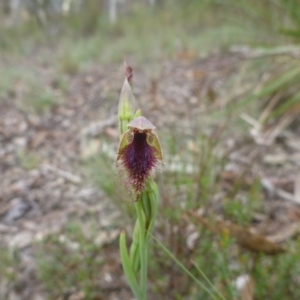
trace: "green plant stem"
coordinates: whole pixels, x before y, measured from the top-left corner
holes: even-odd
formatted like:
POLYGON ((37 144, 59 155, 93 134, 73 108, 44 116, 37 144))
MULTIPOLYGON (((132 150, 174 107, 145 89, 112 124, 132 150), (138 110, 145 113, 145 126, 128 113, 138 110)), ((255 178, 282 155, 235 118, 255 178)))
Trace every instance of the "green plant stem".
POLYGON ((140 287, 142 294, 142 299, 145 300, 147 299, 147 256, 148 252, 147 250, 148 246, 146 243, 148 239, 146 239, 147 231, 146 233, 145 221, 145 217, 143 211, 141 196, 140 198, 135 204, 138 220, 140 228, 139 239, 141 240, 139 241, 140 247, 140 261, 141 265, 140 274, 140 287))
POLYGON ((123 231, 120 236, 120 249, 121 259, 125 275, 133 293, 138 300, 143 300, 145 299, 139 285, 137 281, 137 279, 131 265, 130 258, 127 251, 126 246, 125 236, 125 232, 123 231))
POLYGON ((196 263, 197 262, 192 261, 193 264, 196 268, 200 274, 205 280, 209 286, 210 286, 212 290, 214 290, 216 294, 221 298, 219 299, 225 300, 226 300, 226 299, 212 283, 208 278, 206 275, 196 263))
POLYGON ((195 281, 200 287, 210 295, 211 299, 218 300, 218 297, 221 297, 222 299, 226 299, 225 297, 221 296, 218 294, 217 296, 213 294, 214 293, 199 280, 195 277, 195 275, 186 268, 169 250, 156 238, 152 235, 151 235, 152 237, 165 252, 174 260, 179 267, 195 281))

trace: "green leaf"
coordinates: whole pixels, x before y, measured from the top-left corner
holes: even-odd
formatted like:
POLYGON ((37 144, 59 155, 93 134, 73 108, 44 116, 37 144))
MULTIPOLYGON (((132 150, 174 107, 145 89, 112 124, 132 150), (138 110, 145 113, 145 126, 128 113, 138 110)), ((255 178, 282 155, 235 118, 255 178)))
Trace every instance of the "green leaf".
MULTIPOLYGON (((296 94, 287 100, 281 105, 276 109, 274 111, 272 114, 272 117, 276 117, 283 114, 284 113, 289 110, 291 110, 291 112, 293 112, 297 111, 297 110, 296 106, 299 105, 300 101, 300 92, 297 92, 296 94), (295 107, 292 111, 292 107, 295 106, 295 107)), ((299 111, 299 108, 298 109, 299 111)))
MULTIPOLYGON (((158 191, 156 183, 151 179, 149 179, 147 185, 147 190, 148 198, 147 196, 150 205, 151 215, 151 219, 148 221, 150 221, 148 225, 148 233, 151 234, 153 230, 155 221, 156 219, 158 208, 158 191)), ((146 237, 149 238, 149 235, 146 237)))
MULTIPOLYGON (((257 92, 255 92, 251 95, 242 100, 238 103, 234 103, 230 105, 228 109, 226 109, 226 112, 229 113, 237 109, 245 106, 251 102, 251 101, 255 101, 263 98, 270 95, 280 89, 285 88, 292 85, 294 83, 299 82, 300 76, 300 70, 299 66, 296 66, 296 67, 284 73, 271 81, 262 88, 257 92)), ((220 112, 219 112, 213 114, 216 116, 220 114, 220 112)), ((221 112, 222 115, 225 112, 221 112)))
POLYGON ((226 300, 226 298, 222 295, 219 293, 216 295, 213 293, 216 292, 215 288, 212 292, 210 288, 209 288, 203 283, 190 271, 172 254, 161 242, 152 235, 152 237, 164 251, 168 254, 183 271, 188 275, 204 290, 210 295, 211 299, 217 300, 218 299, 226 300))
POLYGON ((146 219, 146 223, 148 223, 150 218, 151 218, 151 207, 150 200, 148 196, 148 193, 146 189, 145 188, 141 195, 141 200, 142 208, 146 219))
POLYGON ((130 247, 130 259, 133 270, 136 274, 139 272, 140 268, 140 248, 139 250, 140 243, 139 245, 140 237, 139 238, 140 230, 140 226, 138 220, 136 220, 136 221, 133 234, 133 238, 132 243, 130 247))
POLYGON ((139 285, 137 281, 136 275, 133 270, 126 246, 125 236, 125 232, 123 230, 120 235, 119 244, 120 248, 120 252, 122 264, 125 275, 126 278, 131 289, 135 296, 138 300, 144 300, 139 285))

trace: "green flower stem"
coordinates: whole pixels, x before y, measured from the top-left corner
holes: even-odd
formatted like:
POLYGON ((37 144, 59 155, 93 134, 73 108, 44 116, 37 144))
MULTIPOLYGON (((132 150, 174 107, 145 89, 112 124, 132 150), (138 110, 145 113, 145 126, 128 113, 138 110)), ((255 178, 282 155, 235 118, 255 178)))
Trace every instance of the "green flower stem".
POLYGON ((138 220, 136 220, 135 226, 134 228, 133 239, 132 243, 130 247, 130 259, 132 266, 133 270, 137 275, 139 271, 141 266, 140 265, 140 252, 139 254, 140 248, 140 241, 139 237, 140 233, 140 226, 138 220))
MULTIPOLYGON (((146 237, 147 233, 145 229, 146 222, 141 199, 139 199, 135 204, 136 211, 140 229, 142 229, 140 232, 139 236, 140 260, 140 287, 143 294, 143 299, 147 299, 147 263, 148 257, 147 258, 148 250, 147 252, 148 246, 146 243, 146 237)), ((144 193, 144 191, 141 196, 142 199, 144 193)))
POLYGON ((146 186, 139 200, 136 204, 136 210, 140 227, 144 229, 140 233, 139 240, 140 248, 140 259, 141 265, 140 276, 140 280, 141 288, 144 293, 143 296, 147 299, 147 271, 148 259, 149 239, 154 227, 157 211, 157 201, 158 191, 155 182, 150 178, 147 182, 146 186))
POLYGON ((125 275, 125 276, 132 291, 135 296, 138 300, 141 300, 146 299, 143 296, 142 292, 139 285, 135 274, 133 269, 132 268, 130 259, 127 251, 125 237, 125 232, 123 231, 120 235, 120 241, 119 239, 120 247, 120 251, 122 264, 125 275))

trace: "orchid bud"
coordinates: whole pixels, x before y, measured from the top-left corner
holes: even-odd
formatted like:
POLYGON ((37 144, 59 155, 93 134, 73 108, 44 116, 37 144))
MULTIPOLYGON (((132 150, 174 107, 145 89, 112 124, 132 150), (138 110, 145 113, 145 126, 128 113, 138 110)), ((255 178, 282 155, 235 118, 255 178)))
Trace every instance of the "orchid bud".
POLYGON ((125 63, 125 73, 126 77, 121 91, 118 110, 119 126, 119 134, 122 135, 127 130, 127 126, 130 121, 134 118, 135 112, 135 100, 130 83, 132 80, 132 69, 128 66, 125 63))

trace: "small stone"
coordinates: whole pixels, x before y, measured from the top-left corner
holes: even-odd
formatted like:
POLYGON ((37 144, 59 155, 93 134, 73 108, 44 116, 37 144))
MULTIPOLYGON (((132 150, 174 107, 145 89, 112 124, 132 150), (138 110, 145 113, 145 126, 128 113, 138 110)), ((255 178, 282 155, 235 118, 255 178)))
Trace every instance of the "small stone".
POLYGON ((12 248, 24 248, 30 245, 33 239, 33 237, 32 233, 24 231, 19 233, 10 239, 9 243, 9 247, 12 248))

